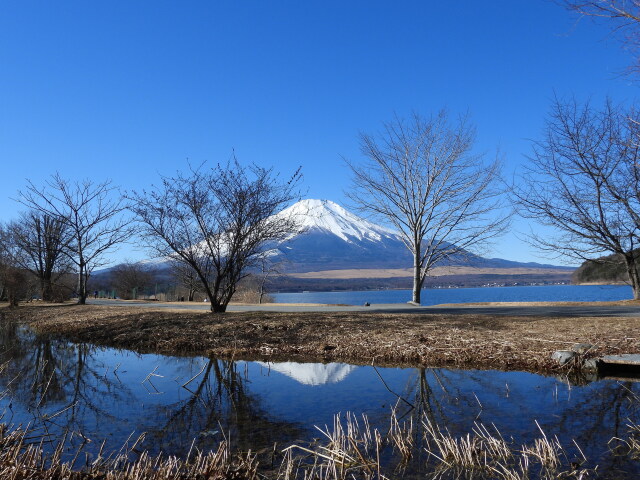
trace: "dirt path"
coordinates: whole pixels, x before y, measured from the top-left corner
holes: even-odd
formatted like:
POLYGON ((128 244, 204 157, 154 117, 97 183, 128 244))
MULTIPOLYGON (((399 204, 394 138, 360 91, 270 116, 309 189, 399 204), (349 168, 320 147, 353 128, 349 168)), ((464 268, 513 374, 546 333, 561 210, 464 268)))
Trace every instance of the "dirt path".
POLYGON ((337 361, 364 364, 417 366, 421 365, 489 368, 549 372, 558 369, 549 357, 554 350, 570 348, 574 343, 590 343, 597 345, 592 354, 640 353, 640 319, 631 317, 579 318, 527 317, 498 317, 474 314, 449 315, 433 314, 327 313, 241 312, 213 315, 206 312, 149 308, 63 305, 49 306, 24 306, 16 310, 0 309, 2 321, 17 320, 28 324, 39 333, 61 335, 74 341, 89 342, 99 345, 173 355, 203 355, 241 359, 300 360, 328 362, 337 361))

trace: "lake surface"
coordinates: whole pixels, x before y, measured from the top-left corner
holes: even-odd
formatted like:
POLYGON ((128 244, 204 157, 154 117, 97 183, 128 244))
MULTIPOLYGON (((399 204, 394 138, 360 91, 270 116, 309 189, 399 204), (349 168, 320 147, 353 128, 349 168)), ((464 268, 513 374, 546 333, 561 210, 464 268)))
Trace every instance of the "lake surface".
MULTIPOLYGON (((525 286, 435 289, 423 289, 422 294, 422 305, 426 306, 447 303, 505 302, 556 301, 611 301, 632 299, 632 290, 630 286, 622 285, 554 285, 552 286, 525 286)), ((278 293, 270 294, 277 303, 316 303, 358 305, 362 305, 366 302, 373 304, 404 303, 411 300, 412 290, 374 290, 370 291, 311 292, 297 293, 278 293)))
MULTIPOLYGON (((250 362, 138 354, 35 336, 25 328, 2 324, 0 348, 2 362, 9 362, 0 375, 0 387, 8 392, 0 401, 6 424, 25 425, 47 436, 51 446, 65 434, 73 433, 65 454, 72 457, 83 436, 93 440, 83 448, 91 459, 105 439, 107 451, 119 449, 127 440, 147 431, 143 447, 152 452, 185 456, 193 443, 197 448, 211 449, 221 440, 223 430, 237 448, 255 451, 309 441, 321 435, 314 426, 331 425, 335 413, 367 414, 372 427, 387 432, 391 407, 395 404, 402 419, 414 418, 417 426, 423 414, 456 435, 467 435, 477 422, 496 427, 513 444, 529 443, 540 436, 536 421, 549 437, 556 435, 571 455, 580 456, 572 443, 574 439, 587 456, 589 468, 597 465, 602 478, 623 478, 640 473, 640 464, 625 456, 616 456, 608 449, 611 437, 627 437, 627 420, 640 421, 640 389, 637 383, 604 379, 578 387, 562 379, 519 372, 410 368, 379 368, 333 363, 317 364, 250 362)), ((417 471, 424 467, 424 455, 416 455, 417 471)))

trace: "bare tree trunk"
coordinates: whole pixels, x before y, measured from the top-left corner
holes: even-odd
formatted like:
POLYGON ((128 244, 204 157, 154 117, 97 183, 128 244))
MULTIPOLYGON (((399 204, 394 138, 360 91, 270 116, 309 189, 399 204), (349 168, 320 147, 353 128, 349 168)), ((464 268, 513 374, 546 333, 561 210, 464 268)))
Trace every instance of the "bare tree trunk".
POLYGON ((422 284, 421 279, 420 250, 416 249, 414 252, 414 268, 412 302, 419 305, 421 302, 421 288, 422 284))
POLYGON ((42 291, 42 300, 45 301, 54 301, 53 286, 51 279, 49 278, 44 280, 44 287, 42 291))
POLYGON ((259 304, 262 304, 264 295, 265 295, 265 285, 267 277, 268 276, 264 275, 260 283, 259 292, 259 304))
POLYGON ((15 291, 9 288, 8 295, 9 308, 15 308, 19 306, 19 301, 15 291))
POLYGON ((40 277, 39 280, 40 289, 41 299, 43 301, 48 301, 49 299, 47 296, 46 290, 46 286, 44 278, 40 277))
POLYGON ((226 310, 227 306, 219 303, 220 302, 215 302, 212 306, 211 311, 214 313, 222 313, 226 312, 226 310))
POLYGON ((634 252, 631 252, 631 255, 624 255, 626 267, 633 293, 633 300, 640 300, 640 273, 638 270, 637 260, 634 252))
POLYGON ((80 265, 78 276, 78 300, 77 305, 85 305, 87 296, 87 284, 86 265, 80 265))

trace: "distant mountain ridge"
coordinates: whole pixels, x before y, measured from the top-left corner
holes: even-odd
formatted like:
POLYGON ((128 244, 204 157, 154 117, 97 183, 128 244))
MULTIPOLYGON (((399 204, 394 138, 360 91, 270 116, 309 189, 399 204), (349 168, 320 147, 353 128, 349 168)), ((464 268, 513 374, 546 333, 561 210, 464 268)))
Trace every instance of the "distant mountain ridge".
MULTIPOLYGON (((367 271, 394 269, 406 269, 412 267, 413 259, 398 233, 393 230, 364 219, 329 200, 306 199, 298 202, 276 215, 292 217, 298 224, 298 229, 282 241, 266 246, 271 261, 279 263, 279 272, 292 275, 313 272, 362 270, 362 281, 373 278, 367 271)), ((505 272, 495 273, 491 269, 513 269, 513 274, 509 273, 509 277, 522 274, 516 269, 540 269, 545 271, 537 273, 538 277, 529 279, 533 282, 553 277, 553 281, 567 280, 571 268, 528 262, 520 262, 496 258, 485 258, 468 252, 464 254, 455 255, 443 262, 439 263, 438 267, 465 266, 479 268, 478 275, 485 275, 481 281, 479 277, 474 283, 497 281, 496 276, 505 276, 505 272)), ((304 285, 303 289, 334 288, 364 288, 365 284, 348 280, 330 283, 311 281, 305 283, 297 278, 294 285, 304 285)), ((168 271, 169 263, 166 259, 148 259, 140 262, 159 271, 168 271)), ((390 282, 370 282, 371 288, 406 288, 405 282, 401 280, 390 282)), ((94 273, 98 275, 108 274, 113 267, 94 273)), ((472 278, 475 274, 466 273, 457 277, 472 278)), ((286 281, 281 278, 278 282, 289 286, 286 281)), ((518 280, 510 279, 512 283, 518 280)))

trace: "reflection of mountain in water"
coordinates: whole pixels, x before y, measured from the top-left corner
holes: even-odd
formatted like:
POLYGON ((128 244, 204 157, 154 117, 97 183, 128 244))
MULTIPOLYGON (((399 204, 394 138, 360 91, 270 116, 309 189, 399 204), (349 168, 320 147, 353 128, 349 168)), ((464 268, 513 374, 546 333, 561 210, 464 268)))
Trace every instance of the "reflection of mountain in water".
POLYGON ((269 363, 257 362, 270 369, 286 375, 303 384, 310 385, 320 385, 330 383, 337 383, 345 379, 347 375, 358 367, 352 365, 339 363, 319 364, 321 363, 299 363, 293 362, 269 363))

